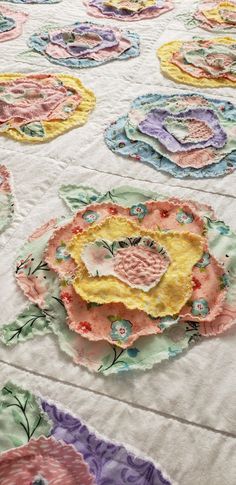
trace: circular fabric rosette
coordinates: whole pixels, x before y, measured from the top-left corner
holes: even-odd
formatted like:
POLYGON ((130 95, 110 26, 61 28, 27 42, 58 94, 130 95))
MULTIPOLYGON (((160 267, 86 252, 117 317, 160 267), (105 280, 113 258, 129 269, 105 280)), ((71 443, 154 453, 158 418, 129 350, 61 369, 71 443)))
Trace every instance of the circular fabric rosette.
POLYGON ((10 181, 11 177, 8 170, 5 165, 0 165, 0 233, 6 229, 10 223, 13 217, 14 211, 14 205, 11 185, 10 181))
POLYGON ((35 51, 45 56, 50 62, 72 68, 79 68, 92 67, 100 65, 115 59, 121 60, 139 56, 139 36, 132 32, 123 32, 119 29, 115 27, 110 27, 89 22, 77 22, 67 27, 48 29, 32 35, 27 44, 35 51))
POLYGON ((1 485, 17 485, 21 484, 40 485, 78 485, 78 483, 85 485, 95 485, 94 477, 90 474, 87 463, 83 459, 82 455, 76 451, 72 445, 65 444, 51 437, 47 438, 43 436, 36 440, 32 439, 26 445, 12 449, 1 454, 0 459, 0 481, 1 485))
POLYGON ((109 126, 105 133, 105 142, 112 151, 120 155, 144 162, 159 170, 170 173, 174 176, 179 178, 190 177, 194 178, 217 177, 233 171, 236 164, 236 144, 234 132, 235 128, 236 108, 231 102, 208 98, 198 94, 176 95, 148 94, 134 100, 128 115, 120 118, 109 126))
POLYGON ((17 12, 2 5, 0 5, 0 42, 8 41, 17 37, 22 34, 23 24, 27 21, 28 14, 24 13, 17 12))
POLYGON ((236 42, 235 38, 229 37, 219 37, 208 39, 199 39, 187 41, 181 41, 177 40, 165 44, 160 47, 157 52, 159 57, 162 71, 175 81, 186 84, 194 85, 198 87, 235 87, 236 83, 236 72, 235 68, 236 56, 236 42))
POLYGON ((232 325, 236 316, 235 295, 235 248, 236 236, 224 223, 217 220, 209 207, 196 203, 139 191, 128 187, 111 190, 103 196, 91 197, 97 201, 81 209, 68 221, 51 220, 32 235, 18 257, 16 267, 16 280, 28 299, 43 311, 45 317, 35 324, 38 317, 35 311, 21 324, 3 328, 3 341, 9 345, 18 341, 28 338, 27 333, 44 334, 52 331, 58 336, 60 347, 72 357, 74 362, 105 374, 131 369, 147 369, 164 359, 176 356, 201 336, 217 335, 232 325), (117 200, 117 204, 108 201, 117 200))
POLYGON ((23 4, 49 4, 58 3, 62 1, 63 0, 4 0, 4 1, 12 3, 23 4))
POLYGON ((207 30, 217 32, 222 31, 227 32, 236 32, 236 2, 233 0, 226 1, 218 0, 212 1, 206 0, 199 3, 197 9, 193 12, 192 17, 195 22, 197 26, 207 30))
POLYGON ((127 21, 134 21, 146 19, 154 18, 173 9, 174 8, 172 0, 85 0, 84 3, 87 8, 88 14, 95 17, 104 17, 115 18, 116 20, 127 21))
POLYGON ((55 74, 0 74, 0 134, 8 136, 18 141, 27 142, 43 142, 48 141, 75 127, 83 125, 87 120, 89 114, 95 104, 95 97, 93 92, 84 87, 80 80, 69 75, 55 74))

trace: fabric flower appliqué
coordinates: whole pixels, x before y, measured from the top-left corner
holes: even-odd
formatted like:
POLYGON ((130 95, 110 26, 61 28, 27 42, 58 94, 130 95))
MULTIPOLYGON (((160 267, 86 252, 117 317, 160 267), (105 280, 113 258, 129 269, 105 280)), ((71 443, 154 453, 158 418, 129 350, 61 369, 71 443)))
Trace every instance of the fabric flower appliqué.
POLYGON ((214 32, 223 32, 236 33, 236 2, 233 0, 203 0, 205 1, 200 1, 196 9, 191 12, 179 16, 185 23, 187 28, 200 27, 206 30, 214 32))
POLYGON ((139 56, 139 36, 133 32, 128 31, 124 32, 115 27, 110 27, 90 22, 77 22, 68 26, 49 29, 46 27, 39 32, 32 35, 28 42, 29 47, 40 54, 44 56, 52 63, 71 68, 79 68, 94 67, 116 59, 121 60, 139 56))
POLYGON ((234 38, 228 37, 184 41, 173 41, 165 44, 159 48, 157 52, 160 60, 162 71, 175 81, 186 84, 194 85, 198 87, 222 87, 227 86, 235 87, 236 83, 235 62, 235 56, 236 42, 234 38))
POLYGON ((67 75, 37 74, 23 75, 25 74, 0 74, 0 104, 1 110, 0 119, 1 135, 5 134, 19 141, 34 142, 42 142, 47 141, 61 134, 65 131, 74 127, 83 125, 86 121, 89 114, 95 104, 95 98, 94 94, 83 86, 79 79, 67 75), (69 112, 66 108, 69 107, 69 112))
POLYGON ((84 201, 93 190, 79 186, 76 194, 76 186, 69 186, 64 188, 64 199, 75 212, 72 218, 47 223, 28 240, 17 257, 16 274, 17 282, 31 303, 13 322, 2 328, 1 340, 8 345, 48 333, 54 333, 62 350, 68 354, 76 364, 84 365, 91 370, 107 374, 135 369, 146 369, 166 358, 171 358, 180 353, 199 338, 221 334, 236 321, 235 288, 235 258, 236 236, 230 229, 221 233, 216 229, 225 223, 216 219, 211 207, 200 203, 165 197, 161 194, 147 192, 129 187, 119 187, 97 196, 96 203, 88 203, 85 210, 84 201), (131 215, 131 208, 144 205, 148 212, 140 219, 131 215), (88 224, 84 217, 85 212, 97 214, 96 220, 88 224), (187 224, 178 222, 177 217, 181 213, 187 215, 187 224), (59 256, 71 256, 58 260, 56 255, 60 246, 59 256), (162 217, 163 211, 167 212, 169 217, 162 217), (77 227, 81 228, 79 232, 73 230, 77 227), (120 204, 114 204, 113 200, 117 200, 120 204))
POLYGON ((28 14, 22 12, 17 12, 4 6, 0 5, 0 42, 8 41, 17 37, 22 34, 23 26, 26 21, 28 17, 28 14))
POLYGON ((173 95, 149 94, 138 98, 132 103, 129 113, 111 124, 105 132, 105 142, 112 151, 123 156, 146 163, 158 170, 168 172, 179 178, 189 177, 196 178, 213 177, 220 176, 233 171, 236 164, 236 144, 234 134, 234 130, 236 115, 236 108, 231 102, 212 99, 196 94, 173 95))
POLYGON ((171 10, 174 8, 172 0, 85 0, 84 2, 87 9, 88 14, 95 17, 104 17, 113 18, 117 20, 124 21, 135 21, 145 19, 158 17, 158 16, 171 10))

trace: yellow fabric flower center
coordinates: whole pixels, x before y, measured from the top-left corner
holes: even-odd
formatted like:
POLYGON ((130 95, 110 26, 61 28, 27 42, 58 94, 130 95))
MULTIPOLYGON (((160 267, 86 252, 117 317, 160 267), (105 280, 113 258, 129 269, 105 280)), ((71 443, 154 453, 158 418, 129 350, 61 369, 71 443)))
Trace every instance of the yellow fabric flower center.
POLYGON ((202 256, 204 239, 198 235, 186 232, 181 233, 173 231, 154 231, 143 229, 140 225, 122 217, 107 218, 101 225, 93 225, 86 231, 73 237, 66 247, 77 264, 77 270, 73 284, 75 290, 84 300, 102 304, 122 302, 127 308, 143 310, 154 317, 178 314, 192 294, 192 269, 202 256), (81 258, 83 249, 86 245, 99 239, 114 240, 120 238, 137 236, 150 237, 165 248, 171 260, 169 267, 159 283, 147 293, 139 289, 131 287, 113 276, 90 276, 81 258))

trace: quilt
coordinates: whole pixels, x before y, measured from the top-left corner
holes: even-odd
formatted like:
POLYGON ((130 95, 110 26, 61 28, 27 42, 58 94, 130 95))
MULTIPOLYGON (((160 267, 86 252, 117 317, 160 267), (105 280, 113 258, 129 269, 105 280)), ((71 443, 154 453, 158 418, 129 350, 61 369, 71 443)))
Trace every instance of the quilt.
POLYGON ((0 3, 0 302, 0 483, 13 485, 22 472, 22 484, 45 485, 54 484, 59 471, 61 483, 76 484, 79 473, 85 484, 120 485, 136 482, 142 485, 218 485, 235 483, 235 442, 236 244, 236 188, 235 1, 125 0, 59 0, 11 0, 0 3), (34 473, 22 465, 30 454, 34 473), (8 467, 17 461, 17 477, 8 467))

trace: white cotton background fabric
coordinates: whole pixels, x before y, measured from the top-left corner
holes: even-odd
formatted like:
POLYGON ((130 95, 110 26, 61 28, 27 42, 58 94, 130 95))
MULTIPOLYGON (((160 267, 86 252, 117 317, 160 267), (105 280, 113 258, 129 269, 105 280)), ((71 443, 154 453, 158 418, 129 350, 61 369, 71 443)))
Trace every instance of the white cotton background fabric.
MULTIPOLYGON (((132 100, 138 95, 158 91, 162 93, 198 92, 229 99, 235 98, 234 89, 199 89, 178 84, 164 77, 160 70, 156 52, 158 46, 173 39, 187 39, 194 35, 209 37, 209 33, 199 29, 188 31, 180 20, 176 19, 177 14, 194 7, 193 1, 177 2, 175 10, 155 19, 128 23, 88 17, 81 0, 64 0, 60 3, 49 5, 27 5, 7 4, 12 8, 30 13, 22 36, 12 41, 0 44, 0 72, 37 72, 68 73, 80 78, 84 84, 96 93, 97 104, 86 125, 71 131, 48 143, 29 145, 0 136, 0 161, 12 171, 16 208, 13 224, 0 236, 0 325, 11 322, 26 305, 27 301, 15 283, 14 274, 15 258, 28 235, 51 217, 70 213, 58 196, 58 189, 63 184, 81 184, 90 185, 101 191, 127 184, 211 204, 220 218, 228 223, 236 231, 236 172, 221 178, 206 180, 180 180, 140 163, 116 156, 108 149, 103 140, 104 129, 113 120, 126 113, 132 100), (27 50, 26 40, 37 29, 50 22, 66 25, 77 20, 88 20, 135 31, 141 36, 141 56, 127 61, 115 61, 99 67, 80 70, 67 69, 50 63, 41 56, 29 58, 17 55, 27 50)), ((99 432, 110 438, 136 448, 140 454, 148 455, 163 466, 169 476, 180 485, 236 485, 235 443, 236 431, 236 372, 236 327, 219 337, 206 339, 178 358, 158 365, 148 372, 130 372, 106 377, 89 372, 86 368, 75 366, 69 358, 61 352, 53 335, 37 338, 10 348, 0 345, 0 386, 8 379, 54 400, 83 418, 99 432)))

